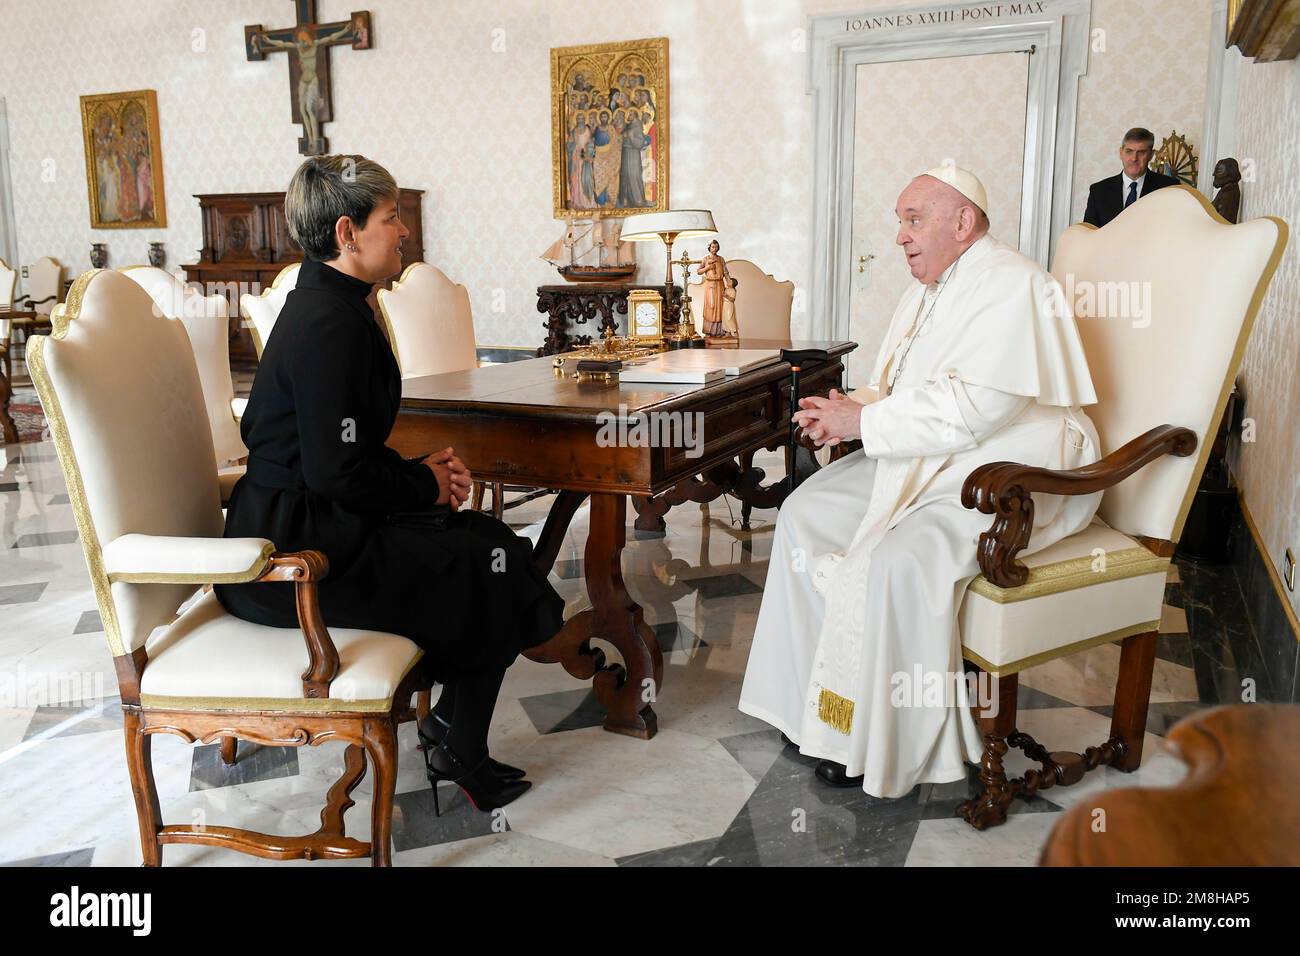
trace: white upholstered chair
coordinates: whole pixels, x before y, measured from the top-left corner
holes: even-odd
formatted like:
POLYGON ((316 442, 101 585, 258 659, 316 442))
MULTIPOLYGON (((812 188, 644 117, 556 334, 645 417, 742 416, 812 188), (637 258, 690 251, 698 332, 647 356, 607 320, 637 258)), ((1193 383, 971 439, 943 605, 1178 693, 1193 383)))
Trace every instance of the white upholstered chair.
POLYGON ((30 355, 31 373, 49 422, 118 678, 123 711, 126 752, 145 865, 160 865, 163 846, 172 842, 219 846, 273 859, 369 857, 375 865, 389 865, 392 806, 397 765, 396 722, 409 716, 410 693, 421 688, 420 648, 404 636, 353 629, 325 629, 316 598, 316 584, 328 571, 327 560, 320 552, 277 554, 268 539, 224 539, 216 468, 199 374, 182 324, 156 314, 145 290, 117 271, 88 271, 76 281, 50 335, 34 337, 30 355), (278 747, 346 743, 343 774, 329 790, 317 833, 285 837, 193 822, 164 825, 150 760, 152 734, 174 733, 191 742, 221 742, 223 758, 233 762, 236 738, 278 747), (264 627, 233 618, 202 587, 210 582, 294 582, 301 629, 264 627), (370 843, 345 836, 343 817, 368 760, 373 767, 370 843))
MULTIPOLYGON (((404 379, 465 370, 492 363, 478 361, 471 305, 466 287, 453 281, 439 269, 425 262, 416 262, 407 267, 390 289, 380 289, 376 296, 390 343, 404 379)), ((491 488, 493 513, 500 518, 504 507, 504 486, 502 482, 493 482, 485 486, 491 488)), ((472 508, 481 508, 485 484, 475 481, 472 508)))
POLYGON ((260 295, 245 293, 240 296, 240 310, 250 332, 259 360, 289 292, 295 288, 300 266, 298 262, 284 268, 276 277, 271 286, 263 290, 260 295))
MULTIPOLYGON (((789 339, 794 287, 793 281, 779 281, 748 259, 727 260, 727 268, 731 278, 736 280, 736 319, 741 339, 789 339)), ((703 300, 703 279, 689 283, 688 292, 692 299, 692 312, 695 318, 697 332, 702 332, 701 311, 703 300)))
POLYGON ((27 339, 34 333, 48 330, 51 314, 58 304, 65 271, 61 263, 51 257, 45 256, 27 266, 27 274, 23 281, 23 294, 16 302, 16 309, 37 312, 37 318, 13 319, 11 332, 22 332, 24 347, 27 339))
POLYGON ((211 428, 216 459, 223 468, 246 457, 248 452, 241 439, 236 412, 236 403, 229 361, 229 336, 228 301, 219 293, 204 297, 197 286, 187 284, 175 275, 153 266, 132 266, 120 270, 147 291, 162 315, 182 322, 187 332, 197 365, 211 428))
POLYGON ((17 271, 8 265, 4 260, 0 258, 0 310, 13 309, 16 289, 17 271))
POLYGON ((1140 765, 1167 571, 1260 304, 1287 241, 1287 224, 1272 217, 1229 226, 1200 194, 1184 185, 1154 192, 1102 229, 1076 224, 1062 235, 1053 269, 1075 313, 1099 402, 1086 410, 1101 435, 1103 460, 1075 471, 1056 472, 1003 462, 981 466, 966 479, 962 503, 997 517, 977 546, 982 574, 970 585, 958 615, 964 658, 997 678, 998 714, 979 718, 985 742, 980 795, 958 810, 977 829, 1004 822, 1010 800, 1076 781, 1101 764, 1132 772, 1140 765), (1110 736, 1081 754, 1050 750, 1015 727, 1018 672, 1063 656, 1113 642, 1121 644, 1110 736), (1089 494, 1104 490, 1097 519, 1090 527, 1018 562, 1014 557, 1029 542, 1034 494, 1089 494), (1001 762, 1010 745, 1042 766, 1009 781, 1001 762))
POLYGON ((469 295, 465 286, 454 282, 439 269, 425 262, 417 262, 407 267, 390 289, 380 289, 377 298, 390 342, 404 378, 466 370, 477 366, 476 343, 469 295))

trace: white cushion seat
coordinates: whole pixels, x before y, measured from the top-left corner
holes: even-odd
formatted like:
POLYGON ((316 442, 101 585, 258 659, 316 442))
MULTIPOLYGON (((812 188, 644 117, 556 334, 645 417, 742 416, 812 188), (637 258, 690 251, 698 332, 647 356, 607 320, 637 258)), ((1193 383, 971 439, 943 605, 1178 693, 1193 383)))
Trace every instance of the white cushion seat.
POLYGON ((1042 550, 1019 558, 1029 571, 1027 583, 1017 588, 999 588, 981 575, 972 581, 958 614, 964 656, 991 674, 1007 675, 1060 656, 1141 633, 1158 630, 1169 561, 1154 554, 1132 538, 1095 520, 1089 527, 1042 550))
POLYGON ((229 615, 210 591, 147 642, 148 663, 141 678, 141 704, 153 708, 218 711, 343 712, 388 713, 397 687, 424 654, 409 638, 377 631, 330 627, 329 634, 339 654, 339 669, 330 686, 330 698, 304 699, 302 676, 310 661, 301 630, 257 625, 229 615))

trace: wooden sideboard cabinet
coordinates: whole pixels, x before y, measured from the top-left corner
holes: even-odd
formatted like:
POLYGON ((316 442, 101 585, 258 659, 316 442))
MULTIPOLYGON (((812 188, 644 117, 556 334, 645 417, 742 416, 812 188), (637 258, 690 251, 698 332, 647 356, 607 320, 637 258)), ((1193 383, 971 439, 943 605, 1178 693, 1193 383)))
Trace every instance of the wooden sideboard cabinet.
MULTIPOLYGON (((301 250, 290 236, 284 216, 284 192, 198 194, 202 217, 203 245, 197 262, 183 266, 187 281, 200 283, 207 294, 222 292, 230 302, 230 352, 232 363, 246 366, 256 363, 256 355, 250 335, 242 326, 238 300, 241 292, 257 294, 272 283, 282 268, 303 259, 301 250)), ((399 215, 411 234, 403 243, 402 268, 424 259, 421 206, 423 190, 400 189, 399 215)))

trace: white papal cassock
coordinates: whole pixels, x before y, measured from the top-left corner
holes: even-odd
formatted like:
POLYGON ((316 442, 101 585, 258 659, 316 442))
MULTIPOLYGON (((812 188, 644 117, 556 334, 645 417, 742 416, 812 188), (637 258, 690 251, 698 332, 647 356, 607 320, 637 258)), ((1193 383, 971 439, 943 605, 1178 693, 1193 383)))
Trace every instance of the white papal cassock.
MULTIPOLYGON (((930 286, 917 285, 901 298, 875 366, 871 387, 885 397, 862 408, 862 449, 819 471, 786 500, 780 511, 759 618, 741 695, 740 710, 778 727, 808 755, 845 764, 848 775, 864 774, 863 790, 878 797, 901 797, 919 783, 943 783, 965 778, 964 760, 978 762, 983 748, 963 682, 957 612, 967 585, 978 572, 975 543, 992 518, 960 504, 961 485, 973 469, 986 462, 1004 460, 1057 469, 1081 467, 1099 458, 1097 434, 1079 407, 1096 401, 1077 329, 1056 281, 1033 261, 985 234, 930 286), (946 697, 923 696, 917 678, 929 689, 947 687, 946 697)), ((1035 495, 1035 522, 1027 554, 1086 527, 1101 498, 1035 495)))

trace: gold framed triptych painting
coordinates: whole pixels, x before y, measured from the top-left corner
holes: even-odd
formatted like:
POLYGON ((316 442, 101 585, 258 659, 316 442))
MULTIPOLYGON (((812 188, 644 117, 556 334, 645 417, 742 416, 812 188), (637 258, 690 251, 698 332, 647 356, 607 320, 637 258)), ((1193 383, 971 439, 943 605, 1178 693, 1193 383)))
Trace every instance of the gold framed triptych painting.
POLYGON ((80 97, 91 223, 92 228, 162 228, 167 225, 156 93, 152 90, 84 96, 80 97))
POLYGON ((598 213, 607 217, 668 210, 669 117, 668 112, 668 38, 650 39, 551 49, 554 215, 558 218, 582 218, 598 213))

